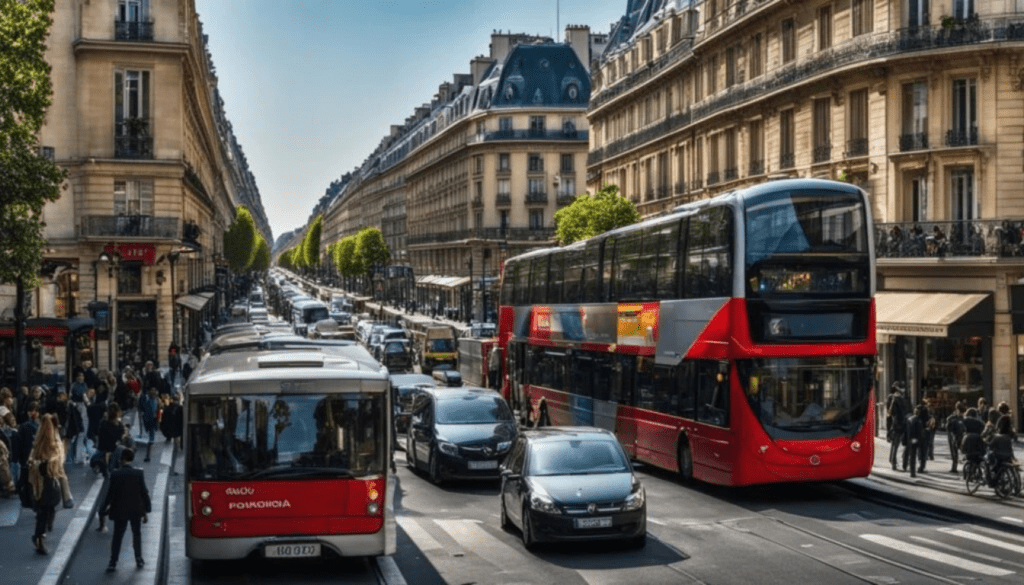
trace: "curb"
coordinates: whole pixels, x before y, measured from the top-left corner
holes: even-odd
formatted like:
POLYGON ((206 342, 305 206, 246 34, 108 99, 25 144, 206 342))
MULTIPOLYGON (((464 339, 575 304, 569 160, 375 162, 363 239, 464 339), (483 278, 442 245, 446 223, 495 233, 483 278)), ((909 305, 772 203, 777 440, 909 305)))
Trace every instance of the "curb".
POLYGON ((67 529, 62 536, 44 573, 40 580, 38 585, 57 585, 63 581, 71 560, 77 550, 79 544, 99 504, 98 497, 103 485, 103 478, 100 476, 95 479, 86 496, 76 510, 74 518, 70 522, 67 529))

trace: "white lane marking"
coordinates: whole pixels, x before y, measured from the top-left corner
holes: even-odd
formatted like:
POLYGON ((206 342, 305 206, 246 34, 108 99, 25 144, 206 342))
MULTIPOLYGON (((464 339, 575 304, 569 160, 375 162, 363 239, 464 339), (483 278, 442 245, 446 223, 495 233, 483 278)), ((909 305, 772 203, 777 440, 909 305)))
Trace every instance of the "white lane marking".
POLYGON ((40 582, 40 585, 56 585, 69 564, 71 556, 74 552, 87 526, 88 520, 91 515, 103 483, 102 477, 97 477, 84 498, 77 507, 75 516, 70 522, 56 548, 51 548, 53 555, 40 582))
POLYGON ((1024 524, 1024 519, 1020 518, 1010 517, 1003 516, 1005 517, 1001 517, 1002 520, 1008 521, 1020 524, 1024 524))
POLYGON ((666 523, 659 520, 648 517, 647 520, 649 522, 659 526, 666 526, 666 523))
POLYGON ((1024 546, 1013 544, 1003 541, 978 534, 958 529, 948 528, 939 528, 939 531, 966 539, 973 540, 977 542, 1000 548, 1021 554, 1024 554, 1024 546))
POLYGON ((510 573, 520 572, 530 564, 525 555, 520 549, 509 545, 492 535, 480 526, 480 522, 476 520, 447 520, 435 519, 434 522, 443 528, 464 550, 468 550, 497 567, 510 573))
POLYGON ((930 539, 922 536, 912 535, 911 539, 937 548, 941 548, 953 551, 956 553, 969 555, 991 563, 997 563, 995 564, 1005 563, 1005 561, 996 556, 969 551, 964 550, 958 546, 941 542, 936 540, 930 539))
POLYGON ((889 537, 873 534, 862 534, 861 538, 869 541, 904 553, 913 555, 933 561, 953 566, 963 570, 990 576, 1008 576, 1016 573, 1007 570, 972 561, 956 556, 938 552, 927 548, 914 545, 889 537))
POLYGON ((395 519, 397 523, 421 551, 425 552, 433 550, 442 550, 444 547, 425 530, 412 518, 399 516, 395 519))

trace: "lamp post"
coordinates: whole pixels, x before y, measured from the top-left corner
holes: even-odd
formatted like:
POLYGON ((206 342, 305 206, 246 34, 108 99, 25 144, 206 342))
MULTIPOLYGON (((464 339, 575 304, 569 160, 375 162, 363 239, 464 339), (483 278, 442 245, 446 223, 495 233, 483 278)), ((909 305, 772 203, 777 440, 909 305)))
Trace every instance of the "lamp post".
POLYGON ((466 317, 467 325, 472 323, 474 303, 473 292, 473 253, 471 247, 469 250, 468 266, 469 270, 469 285, 466 317))
POLYGON ((99 256, 98 261, 107 265, 108 271, 108 305, 110 313, 110 319, 111 323, 108 342, 108 370, 113 371, 117 361, 114 357, 117 339, 118 313, 117 307, 118 285, 118 279, 116 274, 118 267, 119 255, 113 251, 109 251, 105 248, 99 256))

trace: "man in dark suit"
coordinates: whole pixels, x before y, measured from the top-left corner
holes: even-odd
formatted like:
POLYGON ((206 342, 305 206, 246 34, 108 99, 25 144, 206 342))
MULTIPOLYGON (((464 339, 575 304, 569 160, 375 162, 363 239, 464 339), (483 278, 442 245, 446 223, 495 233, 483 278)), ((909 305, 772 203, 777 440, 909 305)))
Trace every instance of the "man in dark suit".
POLYGON ((141 523, 147 522, 147 514, 151 512, 151 501, 142 470, 132 467, 131 463, 134 459, 134 450, 125 448, 121 456, 121 467, 112 473, 107 494, 100 511, 114 521, 114 531, 111 549, 111 558, 106 572, 115 572, 123 538, 129 523, 131 524, 133 543, 137 567, 141 569, 144 565, 141 542, 141 523))

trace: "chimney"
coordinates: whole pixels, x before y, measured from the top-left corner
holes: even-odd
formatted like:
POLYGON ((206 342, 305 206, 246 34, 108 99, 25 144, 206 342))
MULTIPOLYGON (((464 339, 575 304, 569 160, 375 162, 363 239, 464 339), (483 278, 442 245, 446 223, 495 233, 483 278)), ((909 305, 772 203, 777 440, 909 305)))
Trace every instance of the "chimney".
POLYGON ((490 48, 490 59, 497 61, 503 61, 511 49, 511 44, 510 33, 502 33, 500 30, 492 33, 490 48))
POLYGON ((565 35, 566 43, 573 49, 580 61, 589 73, 591 60, 590 47, 590 30, 588 25, 568 25, 565 30, 565 35))
POLYGON ((489 58, 480 55, 470 61, 472 81, 474 86, 479 85, 484 75, 488 69, 496 60, 489 58))

